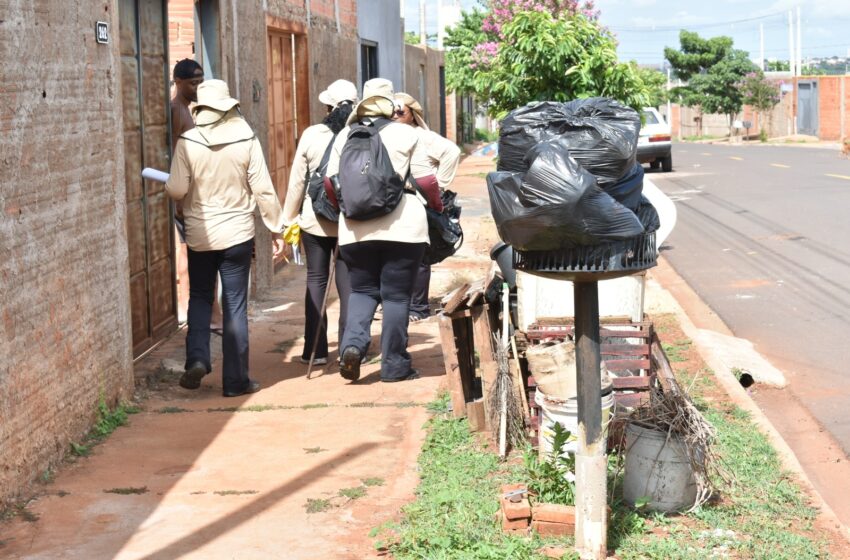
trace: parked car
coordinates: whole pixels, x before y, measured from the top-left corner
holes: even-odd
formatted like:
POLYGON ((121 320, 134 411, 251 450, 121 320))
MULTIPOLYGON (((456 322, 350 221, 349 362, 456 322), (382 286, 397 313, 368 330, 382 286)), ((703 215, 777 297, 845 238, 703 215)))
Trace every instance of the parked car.
POLYGON ((644 122, 640 131, 637 150, 637 159, 639 163, 649 163, 652 169, 656 169, 660 166, 665 173, 673 170, 672 159, 671 128, 662 115, 654 108, 643 108, 644 122))

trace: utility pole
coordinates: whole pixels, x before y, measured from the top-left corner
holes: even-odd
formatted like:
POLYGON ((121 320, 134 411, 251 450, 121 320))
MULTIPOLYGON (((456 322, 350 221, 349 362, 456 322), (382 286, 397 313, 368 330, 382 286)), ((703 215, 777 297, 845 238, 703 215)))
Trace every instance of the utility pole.
POLYGON ((796 12, 797 18, 797 37, 796 41, 797 55, 796 57, 798 69, 797 75, 800 76, 802 75, 802 59, 801 36, 801 8, 798 4, 796 12))
POLYGON ((788 12, 788 33, 789 55, 789 70, 791 71, 792 77, 796 75, 795 70, 796 66, 795 59, 794 34, 793 25, 794 27, 792 12, 790 9, 788 12))
POLYGON ((420 22, 420 44, 424 46, 427 45, 426 13, 426 0, 420 0, 419 2, 420 12, 419 16, 420 22))
POLYGON ((765 66, 764 61, 765 63, 764 42, 764 35, 763 24, 761 23, 759 24, 760 30, 760 51, 759 66, 762 71, 765 71, 765 66))

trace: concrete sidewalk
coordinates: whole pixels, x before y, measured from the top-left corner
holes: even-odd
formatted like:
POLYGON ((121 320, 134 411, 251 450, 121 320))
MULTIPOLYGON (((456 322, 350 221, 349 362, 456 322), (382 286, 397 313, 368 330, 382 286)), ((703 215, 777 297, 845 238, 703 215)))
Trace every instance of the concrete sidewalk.
MULTIPOLYGON (((313 380, 305 379, 306 367, 298 361, 303 344, 305 268, 288 265, 276 275, 275 289, 250 305, 251 373, 264 387, 254 395, 228 399, 221 397, 220 358, 197 392, 178 387, 179 374, 167 366, 183 363, 184 332, 180 332, 136 364, 137 396, 142 410, 88 456, 65 464, 27 509, 39 519, 29 523, 20 518, 0 526, 0 558, 61 559, 269 559, 362 559, 376 556, 369 530, 396 516, 402 505, 411 500, 418 481, 417 460, 429 415, 424 405, 434 399, 444 381, 444 366, 436 321, 428 320, 410 325, 410 350, 422 379, 388 385, 378 382, 379 361, 364 366, 360 383, 350 384, 338 374, 335 327, 339 308, 334 300, 330 306, 331 365, 315 370, 313 380), (308 503, 312 509, 328 509, 308 514, 308 503)), ((465 205, 466 243, 457 256, 434 270, 431 295, 439 295, 451 284, 481 277, 489 266, 487 247, 494 234, 480 168, 491 168, 491 159, 467 158, 454 185, 465 205)), ((373 349, 379 348, 380 320, 375 320, 373 349)), ((220 338, 213 336, 214 349, 220 348, 220 338)))

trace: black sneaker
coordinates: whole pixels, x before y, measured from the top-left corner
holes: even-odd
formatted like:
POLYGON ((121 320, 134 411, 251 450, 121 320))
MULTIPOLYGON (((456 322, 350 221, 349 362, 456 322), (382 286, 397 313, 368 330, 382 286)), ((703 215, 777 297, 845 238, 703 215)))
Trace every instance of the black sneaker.
POLYGON ((245 390, 236 392, 227 391, 223 391, 223 397, 236 397, 244 395, 258 392, 261 388, 261 384, 254 380, 250 380, 245 390))
POLYGON ((415 369, 411 369, 407 375, 397 378, 382 378, 381 381, 387 383, 391 383, 419 379, 420 377, 419 371, 415 369))
POLYGON ((208 372, 206 366, 200 362, 193 362, 186 370, 179 380, 179 385, 184 388, 194 390, 200 387, 201 380, 208 372))
POLYGON ((350 381, 356 381, 360 378, 361 352, 355 346, 348 346, 343 352, 340 365, 340 373, 342 377, 350 381))

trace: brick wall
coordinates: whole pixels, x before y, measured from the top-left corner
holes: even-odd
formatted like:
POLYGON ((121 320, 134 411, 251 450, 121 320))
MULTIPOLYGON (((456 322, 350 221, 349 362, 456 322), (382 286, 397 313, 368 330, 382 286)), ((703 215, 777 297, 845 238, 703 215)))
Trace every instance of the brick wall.
POLYGON ((427 124, 433 130, 439 132, 442 120, 440 109, 439 68, 444 65, 444 55, 442 50, 438 50, 418 45, 405 45, 405 68, 404 87, 406 92, 418 100, 423 107, 427 124), (420 73, 424 69, 424 91, 420 91, 420 73))
POLYGON ((10 0, 0 3, 0 171, 3 178, 0 193, 0 322, 0 502, 25 491, 25 485, 62 456, 71 440, 79 438, 90 426, 101 395, 110 403, 131 394, 132 372, 125 197, 116 4, 109 0, 78 0, 70 11, 65 0, 10 0), (111 36, 109 45, 95 44, 95 20, 109 21, 111 36))
POLYGON ((195 0, 168 0, 168 19, 169 69, 173 69, 176 62, 185 58, 194 58, 194 8, 195 0))

